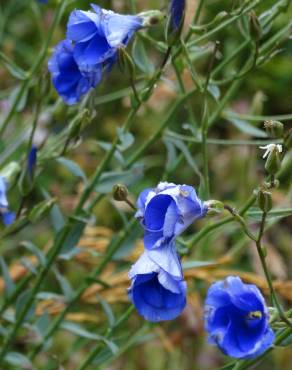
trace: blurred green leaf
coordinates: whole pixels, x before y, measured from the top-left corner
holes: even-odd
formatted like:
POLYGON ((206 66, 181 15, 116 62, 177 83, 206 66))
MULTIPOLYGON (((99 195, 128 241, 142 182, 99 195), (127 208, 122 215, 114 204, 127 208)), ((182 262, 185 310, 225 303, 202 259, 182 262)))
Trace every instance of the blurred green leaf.
POLYGON ((22 369, 23 370, 31 370, 33 369, 33 365, 32 364, 28 358, 22 354, 17 352, 9 352, 5 357, 5 362, 13 366, 16 366, 22 369))
POLYGON ((0 263, 2 271, 2 275, 5 283, 5 289, 4 291, 6 296, 8 296, 12 294, 15 289, 15 285, 9 273, 8 267, 7 266, 2 256, 0 256, 0 263))

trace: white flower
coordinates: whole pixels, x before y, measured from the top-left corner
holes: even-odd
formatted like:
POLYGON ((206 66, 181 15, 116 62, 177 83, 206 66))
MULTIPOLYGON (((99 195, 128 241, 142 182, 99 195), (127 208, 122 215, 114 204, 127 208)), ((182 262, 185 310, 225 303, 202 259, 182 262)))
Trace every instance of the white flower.
POLYGON ((279 152, 280 153, 282 153, 283 147, 282 149, 282 145, 278 144, 272 144, 274 143, 270 144, 269 144, 265 146, 261 146, 258 148, 265 150, 265 152, 263 156, 264 159, 273 151, 275 150, 279 152))

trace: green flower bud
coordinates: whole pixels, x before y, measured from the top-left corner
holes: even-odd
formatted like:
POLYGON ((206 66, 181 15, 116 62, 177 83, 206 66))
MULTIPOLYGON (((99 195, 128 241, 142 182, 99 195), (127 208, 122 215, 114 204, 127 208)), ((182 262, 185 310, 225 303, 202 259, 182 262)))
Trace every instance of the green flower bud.
POLYGON ((208 216, 212 216, 220 214, 224 209, 224 204, 221 202, 217 200, 211 200, 204 202, 204 205, 207 209, 207 214, 208 216))
POLYGON ((146 27, 151 27, 156 25, 160 23, 165 17, 165 16, 161 11, 157 10, 149 10, 151 11, 146 11, 138 14, 139 17, 143 18, 143 26, 146 27))
POLYGON ((116 184, 113 188, 113 198, 117 201, 126 201, 128 197, 129 193, 127 187, 125 185, 121 184, 116 184))
POLYGON ((257 196, 257 200, 259 208, 264 212, 269 212, 272 208, 272 198, 271 193, 266 190, 262 189, 260 189, 257 196))
POLYGON ((269 136, 270 136, 274 138, 279 138, 283 137, 284 127, 284 126, 281 122, 277 121, 265 121, 264 126, 269 136))
POLYGON ((55 204, 57 200, 56 198, 52 198, 48 200, 45 200, 36 205, 30 212, 28 216, 28 218, 31 223, 35 223, 46 216, 50 211, 54 204, 55 204))
POLYGON ((249 27, 251 38, 257 43, 258 43, 261 37, 261 33, 262 33, 260 24, 255 12, 253 11, 252 10, 249 14, 249 27))

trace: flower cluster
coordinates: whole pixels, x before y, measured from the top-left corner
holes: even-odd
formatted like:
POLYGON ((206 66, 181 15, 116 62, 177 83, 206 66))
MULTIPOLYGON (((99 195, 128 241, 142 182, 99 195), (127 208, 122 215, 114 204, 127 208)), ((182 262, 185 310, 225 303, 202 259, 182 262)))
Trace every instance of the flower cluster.
POLYGON ((59 43, 56 47, 48 65, 49 70, 52 76, 52 80, 55 88, 64 101, 69 105, 77 103, 90 89, 96 87, 101 80, 103 69, 110 70, 117 59, 118 49, 126 46, 133 35, 137 30, 143 27, 143 18, 137 15, 121 15, 109 10, 103 9, 96 5, 92 4, 92 11, 74 10, 71 14, 67 26, 67 38, 59 43))
POLYGON ((202 201, 198 198, 194 188, 186 185, 176 185, 171 183, 163 182, 156 187, 144 190, 140 195, 137 202, 138 209, 136 216, 140 221, 145 231, 144 238, 145 251, 131 269, 129 275, 132 282, 129 292, 129 297, 139 312, 146 320, 154 322, 175 319, 182 311, 186 304, 186 283, 184 279, 181 264, 175 246, 175 238, 179 235, 192 223, 206 214, 207 209, 202 201))
POLYGON ((208 339, 211 344, 215 344, 227 355, 235 358, 244 359, 254 358, 258 356, 268 349, 272 344, 274 340, 274 334, 272 330, 269 326, 269 317, 263 296, 255 285, 248 284, 244 284, 239 277, 230 276, 223 281, 215 282, 209 289, 206 300, 205 309, 205 326, 209 335, 208 339))

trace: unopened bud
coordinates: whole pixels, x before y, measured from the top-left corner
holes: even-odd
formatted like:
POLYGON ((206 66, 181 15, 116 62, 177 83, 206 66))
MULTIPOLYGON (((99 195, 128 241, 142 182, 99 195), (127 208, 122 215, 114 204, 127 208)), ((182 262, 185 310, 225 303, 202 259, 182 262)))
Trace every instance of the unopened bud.
POLYGON ((251 38, 256 42, 257 42, 260 40, 261 36, 261 27, 258 19, 255 12, 253 11, 251 11, 249 15, 249 26, 251 38))
POLYGON ((272 198, 271 193, 266 190, 260 189, 257 196, 257 200, 259 208, 264 212, 269 212, 272 208, 272 198))
POLYGON ((274 138, 279 138, 283 137, 284 127, 284 126, 281 122, 277 121, 272 121, 272 120, 270 121, 265 121, 264 126, 269 136, 273 137, 274 138))
POLYGON ((161 11, 157 10, 151 10, 149 11, 143 12, 138 14, 139 17, 143 19, 143 27, 151 27, 156 25, 160 23, 165 17, 165 16, 161 11))
POLYGON ((212 216, 220 214, 224 209, 224 204, 221 202, 217 200, 211 200, 204 202, 204 205, 207 209, 207 214, 208 216, 212 216))
POLYGON ((129 193, 127 187, 125 185, 121 184, 116 184, 113 188, 113 198, 117 201, 126 201, 128 197, 129 193))

